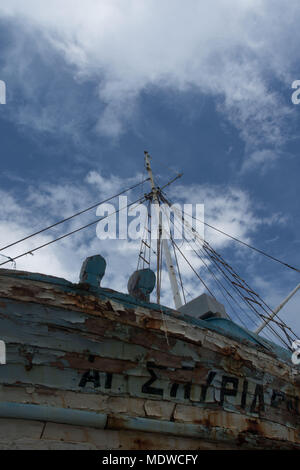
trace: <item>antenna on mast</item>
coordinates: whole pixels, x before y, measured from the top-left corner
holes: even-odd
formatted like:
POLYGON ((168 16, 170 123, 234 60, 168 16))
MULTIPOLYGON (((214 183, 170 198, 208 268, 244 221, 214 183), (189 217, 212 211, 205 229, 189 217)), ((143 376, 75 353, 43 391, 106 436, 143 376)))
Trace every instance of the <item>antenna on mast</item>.
POLYGON ((155 183, 150 162, 150 156, 148 152, 144 150, 145 157, 145 161, 146 169, 148 173, 150 179, 152 191, 152 196, 155 207, 157 212, 158 220, 158 228, 157 251, 157 303, 160 303, 160 282, 161 280, 159 275, 161 267, 161 257, 160 244, 164 254, 170 282, 173 296, 174 303, 177 310, 183 305, 181 297, 174 267, 165 230, 162 223, 162 216, 160 208, 160 203, 158 195, 159 194, 159 190, 155 183))

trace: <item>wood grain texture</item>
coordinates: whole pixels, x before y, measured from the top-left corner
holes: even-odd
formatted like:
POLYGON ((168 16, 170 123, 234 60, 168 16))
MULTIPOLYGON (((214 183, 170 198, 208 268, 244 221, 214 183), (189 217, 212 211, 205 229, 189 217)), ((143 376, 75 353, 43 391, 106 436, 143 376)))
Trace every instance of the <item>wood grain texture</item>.
MULTIPOLYGON (((42 440, 38 439, 37 446, 55 445, 55 431, 66 444, 91 448, 127 448, 155 448, 163 438, 167 448, 218 448, 300 448, 299 424, 300 404, 299 372, 290 361, 275 356, 274 351, 244 340, 239 341, 207 328, 189 323, 175 312, 169 315, 144 306, 131 304, 130 297, 125 303, 112 296, 105 297, 103 289, 99 296, 80 287, 0 275, 0 333, 7 346, 7 364, 0 367, 0 402, 16 404, 65 410, 100 413, 106 416, 105 430, 90 430, 82 427, 46 422, 42 440), (133 444, 128 436, 135 436, 133 444)), ((25 444, 13 426, 14 420, 9 420, 11 432, 4 446, 33 446, 40 426, 28 425, 25 444)), ((42 417, 27 422, 41 424, 42 417)), ((25 427, 27 421, 21 420, 25 427)))

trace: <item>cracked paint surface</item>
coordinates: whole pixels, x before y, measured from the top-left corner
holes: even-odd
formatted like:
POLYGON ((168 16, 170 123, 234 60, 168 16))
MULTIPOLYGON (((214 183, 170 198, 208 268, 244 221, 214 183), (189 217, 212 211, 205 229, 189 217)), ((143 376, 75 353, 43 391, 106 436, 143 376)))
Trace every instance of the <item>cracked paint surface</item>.
POLYGON ((125 448, 131 435, 131 448, 149 449, 159 445, 159 435, 167 447, 184 445, 178 443, 178 438, 187 448, 300 448, 299 420, 300 412, 300 392, 299 371, 291 362, 289 352, 236 327, 227 322, 222 330, 220 322, 203 321, 181 315, 176 311, 139 301, 128 295, 83 284, 72 284, 62 279, 34 274, 0 270, 0 333, 7 346, 7 364, 0 367, 0 433, 2 421, 12 431, 3 447, 16 448, 24 445, 12 423, 44 423, 45 427, 37 439, 36 424, 28 425, 29 441, 41 447, 54 445, 54 427, 65 443, 78 438, 78 445, 85 448, 125 448))

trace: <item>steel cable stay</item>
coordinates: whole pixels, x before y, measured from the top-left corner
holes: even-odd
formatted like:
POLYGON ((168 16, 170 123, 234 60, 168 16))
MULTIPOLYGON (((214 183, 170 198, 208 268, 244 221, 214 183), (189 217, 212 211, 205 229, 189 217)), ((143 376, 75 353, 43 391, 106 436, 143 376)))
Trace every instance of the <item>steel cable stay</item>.
MULTIPOLYGON (((273 311, 260 297, 233 269, 218 253, 213 250, 207 242, 201 238, 206 256, 210 261, 214 263, 223 277, 228 281, 231 290, 235 292, 251 312, 261 321, 265 316, 264 314, 268 315, 268 320, 263 321, 258 330, 260 332, 263 328, 267 328, 267 332, 272 332, 287 348, 293 339, 287 330, 289 330, 293 336, 297 335, 281 320, 280 328, 288 342, 273 328, 270 323, 274 317, 278 314, 278 312, 290 297, 295 292, 300 288, 300 284, 280 306, 273 311)), ((182 304, 179 293, 179 286, 176 277, 167 242, 165 241, 164 246, 166 253, 167 266, 175 305, 178 310, 182 304)), ((162 188, 157 187, 154 182, 148 152, 145 152, 146 167, 151 180, 153 193, 156 202, 160 205, 164 202, 169 205, 174 214, 174 208, 169 201, 162 188)), ((192 218, 197 220, 225 235, 274 260, 296 271, 300 271, 296 268, 248 244, 229 235, 217 228, 203 222, 192 215, 192 218)), ((176 244, 177 249, 188 264, 213 297, 214 295, 176 244)), ((247 315, 251 322, 255 321, 249 315, 247 315)), ((279 322, 273 324, 277 329, 279 322)), ((203 263, 203 257, 197 253, 203 263)), ((193 227, 191 231, 195 234, 193 227)), ((182 212, 180 212, 182 219, 182 212)))
MULTIPOLYGON (((218 289, 221 294, 225 299, 230 306, 231 308, 244 326, 247 327, 247 326, 239 314, 232 305, 228 298, 224 292, 224 290, 231 299, 237 303, 236 299, 232 296, 219 280, 217 277, 208 266, 204 259, 199 254, 195 252, 209 272, 210 274, 214 279, 214 280, 217 284, 218 289)), ((177 259, 176 252, 172 235, 170 234, 171 241, 173 246, 176 259, 177 259)), ((185 240, 188 244, 188 240, 183 236, 184 242, 185 240)), ((175 223, 173 220, 173 224, 175 225, 175 223)), ((240 307, 239 303, 238 306, 240 307)), ((182 279, 181 282, 182 284, 182 279)))
MULTIPOLYGON (((182 286, 185 293, 185 294, 191 298, 193 297, 191 293, 187 290, 187 289, 184 285, 182 286)), ((150 252, 152 252, 153 253, 155 257, 157 257, 157 253, 150 244, 150 252)), ((150 239, 151 241, 151 238, 150 239)))
POLYGON ((50 225, 23 238, 9 244, 1 248, 0 247, 0 251, 2 251, 13 246, 31 238, 44 232, 59 225, 93 209, 97 207, 102 204, 106 203, 111 200, 122 195, 123 194, 136 188, 141 185, 145 182, 149 180, 149 178, 146 178, 138 183, 126 189, 121 191, 115 195, 112 196, 92 205, 87 208, 75 213, 70 216, 50 225))
POLYGON ((173 238, 172 243, 174 245, 181 255, 182 256, 193 271, 204 286, 207 291, 214 297, 214 295, 203 280, 197 272, 193 267, 189 261, 186 257, 182 252, 182 251, 178 246, 174 240, 173 238))
MULTIPOLYGON (((273 321, 272 317, 269 315, 273 313, 273 311, 269 305, 264 301, 260 295, 253 291, 249 285, 246 281, 239 278, 240 281, 243 282, 246 287, 242 286, 238 286, 238 287, 242 287, 244 289, 249 293, 250 297, 251 298, 245 298, 248 300, 252 302, 252 301, 257 303, 255 299, 254 300, 254 295, 255 295, 262 305, 260 305, 263 311, 267 314, 266 317, 268 320, 273 321)), ((288 330, 294 335, 296 340, 297 336, 295 334, 288 325, 286 325, 282 319, 278 316, 276 317, 281 321, 282 329, 284 332, 286 336, 287 334, 286 330, 288 330)), ((234 277, 238 279, 237 275, 233 268, 226 263, 227 267, 225 265, 225 269, 230 273, 231 269, 234 273, 234 277)), ((231 281, 233 285, 236 285, 235 281, 231 281)), ((266 316, 265 315, 261 314, 260 315, 262 318, 266 316)))
MULTIPOLYGON (((179 278, 181 288, 183 296, 184 301, 186 304, 186 300, 183 283, 178 260, 174 244, 172 242, 173 251, 176 264, 177 271, 179 278)), ((171 237, 171 228, 168 220, 168 232, 170 235, 171 237)), ((160 204, 160 200, 158 196, 158 198, 160 204)), ((164 211, 164 208, 163 209, 164 211)))
MULTIPOLYGON (((172 245, 173 249, 174 257, 175 259, 177 272, 179 277, 180 285, 184 301, 185 305, 187 303, 186 301, 185 290, 183 284, 182 276, 181 274, 180 267, 176 251, 174 241, 172 238, 170 224, 169 226, 169 232, 172 245)), ((176 248, 179 250, 180 250, 180 248, 176 248)))
MULTIPOLYGON (((247 311, 245 311, 244 307, 240 304, 237 301, 223 285, 217 278, 214 274, 214 276, 215 280, 218 281, 219 284, 238 306, 242 309, 244 314, 247 316, 251 323, 252 322, 253 322, 252 318, 247 311)), ((224 294, 224 292, 222 292, 222 294, 225 298, 240 321, 247 329, 249 327, 248 326, 237 312, 229 301, 224 294)), ((211 272, 213 274, 211 270, 210 270, 202 257, 195 250, 191 245, 192 249, 195 253, 211 272)), ((232 289, 232 287, 231 283, 224 277, 227 282, 232 289)), ((241 297, 244 302, 245 302, 243 297, 241 297)), ((220 287, 218 285, 219 289, 220 291, 220 287)))
MULTIPOLYGON (((109 201, 141 185, 146 181, 151 180, 152 186, 152 192, 143 196, 121 208, 67 233, 25 252, 13 257, 4 255, 0 255, 7 258, 0 266, 16 261, 16 260, 70 236, 136 204, 139 205, 147 201, 149 205, 142 235, 137 268, 138 269, 142 260, 143 269, 146 263, 150 269, 151 257, 151 252, 155 252, 151 245, 151 235, 152 225, 150 211, 151 202, 155 202, 165 211, 164 205, 168 206, 174 214, 172 224, 176 229, 178 221, 184 224, 184 232, 193 241, 194 245, 183 235, 183 241, 189 245, 193 252, 197 256, 229 306, 231 311, 247 329, 247 324, 233 305, 236 304, 250 323, 256 325, 257 319, 265 323, 260 328, 266 328, 266 335, 273 335, 289 348, 293 338, 298 339, 296 334, 292 330, 277 314, 279 310, 273 310, 225 260, 219 253, 215 251, 207 241, 201 237, 191 225, 186 221, 182 211, 177 211, 163 190, 179 178, 181 173, 160 188, 154 184, 151 168, 149 166, 149 155, 146 155, 147 169, 150 177, 102 201, 1 248, 0 251, 7 249, 72 219, 85 213, 96 207, 109 201), (285 335, 285 340, 279 331, 285 335)), ((163 229, 160 220, 156 251, 157 263, 157 302, 160 303, 163 264, 162 259, 163 251, 168 259, 167 264, 174 298, 174 291, 180 301, 179 290, 174 290, 177 285, 175 271, 171 260, 168 243, 163 241, 165 229, 163 229)), ((171 219, 169 225, 170 240, 172 245, 177 272, 184 301, 186 303, 185 290, 179 262, 177 255, 178 252, 213 298, 216 298, 210 287, 200 275, 175 241, 171 232, 171 219)), ((191 215, 190 217, 255 251, 295 271, 300 272, 300 270, 262 251, 191 215)), ((159 210, 159 218, 161 218, 161 211, 159 210)))
POLYGON ((143 230, 143 234, 141 238, 140 249, 138 257, 137 266, 137 270, 139 269, 140 263, 142 259, 142 265, 144 270, 145 266, 145 262, 148 266, 150 268, 150 246, 147 242, 149 241, 149 200, 148 203, 148 208, 146 216, 143 230), (146 248, 148 248, 149 250, 149 262, 146 258, 146 248))
MULTIPOLYGON (((254 313, 257 317, 261 319, 263 317, 262 316, 253 305, 248 302, 250 301, 246 301, 244 297, 240 291, 236 288, 235 289, 237 293, 241 299, 254 313)), ((289 344, 285 342, 283 338, 269 325, 268 329, 273 331, 272 332, 274 336, 275 335, 285 346, 289 347, 289 344)), ((236 303, 241 306, 240 307, 245 315, 246 315, 252 324, 253 320, 247 311, 235 300, 235 304, 236 303)), ((220 267, 216 263, 216 265, 227 280, 232 289, 233 286, 232 286, 229 278, 220 267)), ((238 315, 239 319, 240 319, 242 324, 248 329, 248 325, 246 325, 244 321, 242 321, 240 316, 238 315)), ((269 337, 270 333, 271 332, 267 331, 269 337)), ((234 296, 233 299, 235 299, 234 296)))
MULTIPOLYGON (((255 315, 255 316, 261 320, 264 316, 262 313, 258 312, 258 310, 247 300, 245 298, 238 288, 232 285, 232 282, 228 276, 214 259, 212 259, 212 261, 215 265, 216 268, 220 271, 223 276, 225 280, 232 289, 236 291, 236 292, 243 302, 255 315)), ((270 326, 269 326, 267 330, 268 337, 270 338, 270 334, 272 334, 276 336, 282 342, 287 346, 288 346, 286 343, 278 333, 270 326), (268 331, 268 329, 273 331, 268 331)), ((245 309, 241 303, 240 307, 244 313, 250 321, 250 323, 254 323, 256 326, 256 324, 253 319, 245 309)), ((249 326, 244 324, 244 321, 243 323, 248 330, 249 326)))
POLYGON ((162 238, 162 234, 160 231, 157 244, 158 248, 158 282, 159 294, 159 298, 160 300, 162 284, 163 264, 163 251, 162 238))
POLYGON ((187 263, 193 271, 204 286, 205 288, 210 294, 213 298, 215 298, 214 294, 212 292, 206 284, 205 282, 198 273, 192 265, 187 258, 183 253, 182 251, 178 246, 174 240, 173 241, 173 242, 176 248, 187 263))
MULTIPOLYGON (((93 205, 57 222, 46 227, 29 235, 7 245, 1 248, 0 247, 0 251, 7 249, 40 234, 46 231, 85 213, 117 197, 142 185, 147 181, 149 181, 148 177, 124 190, 93 205)), ((103 219, 98 219, 78 229, 71 231, 66 234, 40 246, 14 257, 7 257, 8 259, 6 262, 0 263, 0 267, 1 266, 20 258, 26 255, 31 254, 41 248, 67 237, 68 236, 78 232, 94 224, 103 219)), ((179 174, 161 187, 162 189, 170 185, 183 175, 179 174)), ((140 203, 141 197, 134 202, 126 206, 127 208, 136 203, 140 203)), ((148 195, 144 196, 143 203, 148 197, 148 195)), ((120 212, 120 208, 119 210, 114 212, 115 213, 120 212)))
MULTIPOLYGON (((258 311, 251 302, 252 300, 255 301, 253 294, 257 295, 257 296, 261 301, 261 302, 265 304, 267 308, 271 311, 270 307, 268 307, 265 303, 258 295, 259 294, 254 293, 248 284, 247 284, 251 292, 252 299, 246 298, 236 285, 232 281, 224 271, 221 267, 219 263, 216 262, 216 256, 209 256, 209 253, 207 253, 211 260, 225 277, 232 286, 236 291, 241 298, 261 321, 262 317, 263 319, 263 315, 258 311)), ((268 329, 271 330, 271 334, 275 335, 280 341, 288 347, 292 340, 287 334, 286 329, 289 329, 296 339, 297 337, 293 331, 286 325, 282 330, 285 335, 288 339, 288 344, 271 325, 268 325, 268 329)), ((227 268, 232 268, 222 259, 222 265, 228 270, 227 268)), ((243 281, 235 272, 235 278, 237 278, 245 283, 244 279, 243 281)), ((259 304, 265 313, 267 313, 265 308, 259 304)), ((212 248, 210 246, 210 250, 216 254, 212 248)), ((203 246, 208 245, 208 241, 203 246)), ((229 275, 233 274, 229 270, 229 275)), ((251 323, 254 320, 251 318, 251 323)), ((248 314, 248 318, 250 318, 248 314)))
MULTIPOLYGON (((255 302, 266 314, 266 309, 260 303, 255 301, 253 295, 251 295, 251 298, 245 296, 241 291, 232 281, 230 277, 231 273, 226 274, 224 270, 216 260, 212 258, 213 262, 222 273, 228 280, 228 282, 232 284, 232 286, 237 293, 243 301, 247 304, 250 309, 261 322, 265 315, 257 310, 257 307, 252 303, 255 302)), ((270 339, 270 334, 274 335, 284 344, 288 347, 292 340, 286 333, 286 329, 282 329, 284 334, 288 339, 288 345, 279 333, 275 330, 273 326, 269 325, 268 326, 266 334, 270 339)), ((251 317, 251 323, 253 320, 251 317)))
MULTIPOLYGON (((191 214, 191 218, 214 230, 231 239, 251 249, 252 250, 257 252, 271 259, 272 260, 277 262, 292 270, 297 272, 300 273, 300 268, 295 267, 284 261, 269 254, 264 251, 249 244, 229 234, 218 228, 211 225, 206 222, 199 219, 192 215, 191 214)), ((165 192, 161 191, 162 195, 165 196, 165 192)))
MULTIPOLYGON (((217 284, 219 290, 225 299, 231 307, 233 310, 234 308, 230 303, 230 302, 222 290, 223 289, 227 294, 230 297, 235 301, 234 297, 231 295, 214 273, 209 267, 202 256, 198 253, 195 250, 192 246, 193 245, 190 245, 192 249, 195 253, 200 259, 211 275, 217 284)), ((243 322, 238 313, 236 312, 235 311, 236 314, 240 319, 243 322)), ((188 243, 190 242, 184 237, 184 240, 188 243)), ((202 251, 199 246, 200 253, 202 251)), ((195 235, 191 232, 193 236, 195 235)))
MULTIPOLYGON (((193 297, 192 295, 183 284, 182 282, 182 286, 183 290, 186 294, 187 295, 191 298, 193 297)), ((157 256, 157 251, 154 250, 150 244, 150 246, 151 251, 155 256, 156 258, 157 256)), ((179 267, 179 263, 178 261, 177 254, 176 256, 176 262, 178 263, 178 267, 179 267)), ((185 294, 183 294, 184 299, 185 298, 185 294)), ((175 255, 176 253, 176 252, 175 250, 175 255)), ((161 281, 160 284, 161 286, 161 281)), ((151 241, 151 238, 150 239, 151 241)), ((174 246, 173 247, 174 249, 174 246)))
POLYGON ((145 202, 146 198, 142 198, 130 203, 123 207, 107 215, 97 219, 89 223, 63 235, 41 245, 28 251, 14 257, 4 262, 0 263, 0 266, 4 265, 14 260, 14 261, 20 258, 39 250, 39 249, 43 248, 74 234, 97 223, 123 210, 128 208, 137 203, 141 204, 145 202))
MULTIPOLYGON (((240 295, 237 297, 241 298, 242 302, 243 303, 239 303, 236 298, 227 291, 230 296, 233 300, 239 307, 244 315, 248 318, 250 324, 253 323, 256 325, 252 317, 245 308, 246 307, 250 308, 251 310, 251 304, 245 302, 244 296, 240 295)), ((214 260, 210 260, 216 265, 213 264, 214 268, 220 271, 221 275, 224 279, 227 285, 228 283, 229 288, 233 289, 233 288, 232 284, 229 278, 225 275, 223 271, 217 263, 216 264, 214 260)), ((243 325, 248 329, 249 327, 241 318, 239 314, 237 315, 243 325)), ((257 317, 257 314, 256 309, 253 310, 257 317)), ((259 318, 261 318, 263 314, 259 314, 259 318)), ((268 337, 271 334, 267 331, 268 337)))
MULTIPOLYGON (((141 239, 140 250, 137 263, 137 269, 138 271, 140 264, 141 259, 143 263, 143 270, 145 267, 145 263, 147 264, 150 269, 151 265, 151 229, 150 222, 151 224, 150 205, 150 198, 149 196, 148 203, 148 207, 145 224, 144 225, 143 235, 141 239), (146 257, 146 248, 147 246, 149 253, 149 257, 147 261, 146 257), (150 237, 149 239, 149 235, 150 233, 150 237), (148 241, 150 241, 149 245, 148 241), (150 230, 149 228, 150 225, 150 230)), ((144 182, 147 179, 142 180, 141 197, 143 194, 144 182)), ((144 167, 144 171, 143 178, 145 178, 146 170, 144 167)), ((150 179, 148 178, 147 178, 148 181, 150 179)))
MULTIPOLYGON (((176 248, 185 260, 187 263, 191 268, 197 276, 208 292, 215 298, 214 295, 203 280, 193 267, 191 264, 182 252, 182 251, 175 242, 173 238, 172 244, 173 243, 174 244, 176 248)), ((171 233, 170 230, 170 225, 169 228, 169 233, 171 233)), ((164 211, 164 208, 161 209, 164 211)), ((160 204, 160 200, 159 198, 159 202, 160 204)), ((161 205, 160 206, 161 208, 161 205)))
POLYGON ((172 243, 174 255, 177 270, 180 282, 180 284, 184 301, 185 305, 187 303, 186 300, 185 293, 183 285, 182 277, 178 260, 175 247, 173 243, 172 243))
MULTIPOLYGON (((195 237, 199 238, 198 234, 193 230, 191 233, 193 236, 193 237, 197 236, 195 237)), ((191 229, 186 225, 186 222, 184 218, 182 216, 181 219, 184 223, 187 229, 191 229)), ((199 252, 198 254, 192 246, 191 247, 192 249, 199 258, 199 252)), ((206 241, 201 239, 203 238, 200 238, 201 243, 202 243, 206 241)), ((187 240, 184 238, 187 243, 189 243, 188 240, 187 240)), ((201 256, 200 258, 202 261, 203 263, 203 259, 201 256)), ((208 266, 206 264, 206 266, 208 269, 209 270, 208 266)), ((230 282, 230 287, 232 287, 231 283, 230 282)))
MULTIPOLYGON (((272 318, 270 318, 269 313, 272 314, 273 310, 262 298, 259 294, 254 291, 245 280, 240 277, 237 273, 229 264, 225 262, 224 258, 213 250, 210 245, 206 242, 207 247, 212 252, 219 258, 221 263, 224 267, 229 273, 229 274, 235 276, 233 277, 245 285, 238 285, 235 281, 231 281, 234 286, 240 287, 247 291, 251 298, 247 300, 253 301, 257 303, 254 297, 255 295, 263 305, 260 305, 261 307, 267 315, 267 318, 272 321, 272 318)), ((281 322, 285 329, 287 329, 297 338, 295 334, 288 325, 286 325, 282 319, 278 315, 277 317, 281 322)), ((265 315, 260 314, 261 317, 265 315)), ((283 332, 287 335, 286 331, 283 332)))
MULTIPOLYGON (((210 250, 214 255, 214 257, 218 257, 219 258, 221 263, 225 268, 229 268, 234 274, 233 275, 248 287, 248 289, 241 286, 242 287, 247 291, 257 296, 270 312, 274 312, 273 311, 263 300, 258 294, 254 292, 251 288, 233 269, 221 256, 221 255, 216 252, 211 247, 206 240, 203 240, 201 236, 200 238, 196 231, 192 228, 192 232, 194 236, 197 236, 203 244, 205 248, 210 250)), ((172 206, 171 202, 169 202, 164 196, 164 200, 170 207, 172 206)), ((286 324, 286 328, 291 329, 287 326, 286 324)), ((184 223, 186 224, 185 220, 183 219, 184 223)))
MULTIPOLYGON (((247 325, 240 315, 236 310, 229 299, 230 298, 236 303, 239 308, 243 310, 247 317, 248 314, 235 298, 228 290, 218 278, 217 276, 204 260, 205 258, 200 255, 200 254, 196 252, 193 247, 192 248, 194 252, 199 258, 205 266, 206 268, 210 273, 217 285, 219 291, 232 310, 235 315, 247 329, 247 325)), ((200 248, 199 251, 201 252, 200 248)))
MULTIPOLYGON (((250 287, 223 259, 217 252, 215 252, 207 242, 197 235, 195 229, 191 230, 192 235, 197 237, 203 243, 203 247, 207 255, 220 271, 223 276, 227 279, 231 286, 241 298, 244 303, 250 308, 257 318, 261 320, 263 316, 252 304, 252 302, 257 303, 265 313, 273 312, 271 308, 263 301, 257 293, 253 291, 250 287), (234 281, 220 268, 219 263, 221 263, 229 274, 241 282, 240 287, 246 290, 249 296, 250 297, 245 297, 241 292, 238 284, 234 281), (255 296, 261 301, 263 305, 256 301, 255 296)), ((287 329, 297 338, 294 332, 280 319, 281 323, 280 327, 291 344, 292 338, 287 334, 286 329, 287 329)), ((268 325, 268 330, 280 340, 284 344, 288 347, 290 346, 274 328, 268 325)), ((172 205, 166 197, 162 196, 161 200, 171 207, 172 205)), ((253 320, 248 313, 248 317, 253 323, 253 320)), ((183 219, 186 228, 186 221, 183 219)), ((203 261, 202 257, 198 255, 201 260, 203 261)))

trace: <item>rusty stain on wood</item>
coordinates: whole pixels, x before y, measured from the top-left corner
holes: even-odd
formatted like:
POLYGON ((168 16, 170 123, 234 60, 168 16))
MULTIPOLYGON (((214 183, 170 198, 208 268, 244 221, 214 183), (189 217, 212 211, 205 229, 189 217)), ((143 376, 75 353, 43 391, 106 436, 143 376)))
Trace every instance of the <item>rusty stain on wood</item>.
MULTIPOLYGON (((66 443, 72 440, 90 448, 100 448, 96 437, 101 435, 104 448, 159 448, 162 437, 168 448, 193 448, 300 448, 299 422, 300 412, 300 387, 299 372, 284 354, 277 356, 273 349, 225 335, 211 328, 203 321, 194 324, 171 310, 165 310, 166 322, 162 321, 161 312, 142 303, 133 304, 133 298, 105 289, 93 290, 61 280, 50 281, 17 274, 13 276, 4 273, 0 278, 0 325, 2 338, 7 342, 7 364, 0 367, 0 402, 9 402, 11 406, 21 404, 38 407, 47 406, 55 408, 107 414, 106 430, 48 422, 43 432, 41 448, 55 441, 55 431, 66 443), (168 330, 168 344, 165 335, 165 322, 168 330)), ((7 438, 8 446, 22 446, 22 436, 14 429, 13 420, 0 417, 0 435, 2 422, 6 422, 13 431, 7 438)), ((34 444, 41 427, 31 420, 28 433, 34 444)))

